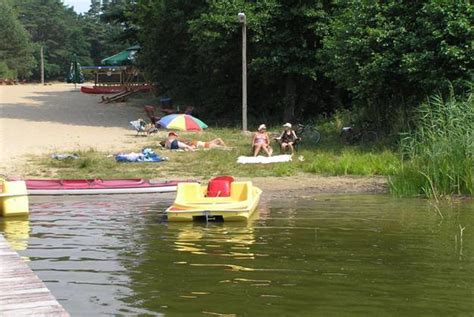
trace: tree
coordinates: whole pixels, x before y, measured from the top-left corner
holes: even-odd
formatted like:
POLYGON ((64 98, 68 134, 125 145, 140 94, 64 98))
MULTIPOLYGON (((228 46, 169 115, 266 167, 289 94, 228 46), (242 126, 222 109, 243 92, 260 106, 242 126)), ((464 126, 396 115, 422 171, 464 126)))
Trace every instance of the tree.
POLYGON ((356 111, 379 121, 393 121, 394 114, 407 112, 425 97, 438 90, 446 92, 451 84, 457 92, 465 90, 472 79, 473 60, 472 31, 473 5, 466 1, 388 1, 384 2, 311 0, 278 0, 256 1, 232 0, 187 1, 181 0, 124 0, 128 7, 119 20, 137 35, 142 48, 140 60, 150 77, 161 83, 161 91, 179 96, 183 101, 195 103, 209 116, 233 120, 240 117, 241 85, 241 28, 236 17, 238 12, 245 12, 247 17, 249 109, 250 120, 277 120, 299 118, 334 112, 339 106, 354 107, 356 111))
POLYGON ((328 14, 332 6, 322 1, 308 0, 304 1, 284 0, 265 2, 265 6, 260 5, 256 7, 260 21, 254 26, 255 56, 251 64, 252 68, 263 75, 265 82, 273 82, 271 86, 276 86, 280 92, 279 105, 285 121, 294 120, 295 116, 301 118, 308 115, 313 115, 330 110, 328 106, 329 100, 325 100, 318 92, 327 90, 332 85, 320 70, 321 63, 316 54, 321 47, 321 41, 327 32, 328 14))
POLYGON ((101 21, 110 26, 113 26, 120 29, 120 33, 116 33, 114 40, 123 42, 124 43, 136 43, 138 39, 138 28, 136 23, 139 13, 137 10, 136 0, 115 0, 112 2, 107 2, 103 1, 103 9, 100 17, 101 21))
POLYGON ((6 0, 0 0, 0 28, 3 30, 9 30, 0 33, 0 78, 12 78, 16 79, 17 77, 24 78, 29 76, 33 67, 36 65, 31 55, 33 48, 29 38, 28 32, 24 28, 18 19, 16 14, 10 5, 6 0))
MULTIPOLYGON (((19 13, 19 17, 25 28, 30 34, 32 40, 38 47, 43 45, 45 54, 45 78, 64 78, 69 68, 70 60, 73 54, 77 54, 79 62, 84 65, 92 63, 89 56, 89 44, 85 37, 81 27, 81 21, 79 16, 74 12, 72 8, 66 8, 60 0, 19 0, 14 3, 19 13)), ((34 78, 39 78, 39 69, 33 73, 34 78)), ((39 48, 36 52, 35 58, 39 61, 39 48)))
POLYGON ((469 88, 469 81, 473 79, 474 53, 472 43, 473 36, 472 21, 474 6, 468 1, 418 1, 412 2, 396 1, 374 2, 349 1, 340 3, 340 9, 334 17, 329 28, 330 33, 324 40, 324 51, 322 55, 327 62, 326 74, 341 87, 351 92, 360 110, 379 121, 394 122, 393 116, 398 112, 402 113, 419 104, 423 99, 437 91, 447 93, 451 84, 458 91, 463 91, 469 88))
POLYGON ((315 53, 324 34, 323 29, 327 22, 327 7, 318 1, 283 1, 247 2, 242 0, 198 1, 190 3, 186 1, 140 1, 135 11, 143 13, 139 21, 142 47, 142 61, 154 78, 170 91, 199 105, 207 115, 223 118, 240 118, 241 82, 241 27, 237 20, 237 12, 246 12, 248 22, 249 112, 252 117, 272 116, 278 119, 294 117, 296 108, 299 116, 307 112, 314 114, 326 109, 322 103, 311 102, 323 98, 313 98, 317 92, 326 90, 333 86, 323 75, 317 76, 319 62, 315 53))
POLYGON ((188 30, 188 22, 199 15, 205 5, 205 0, 196 1, 176 0, 178 1, 165 0, 161 1, 139 1, 135 9, 137 21, 139 28, 139 41, 142 47, 139 57, 139 62, 142 68, 147 72, 147 76, 160 84, 160 91, 164 94, 169 94, 181 97, 182 101, 200 104, 201 98, 206 99, 204 95, 198 96, 202 89, 198 88, 204 83, 199 81, 198 76, 201 72, 201 66, 197 64, 195 59, 197 55, 191 45, 191 35, 188 30))
POLYGON ((120 41, 122 33, 122 27, 102 21, 99 15, 92 14, 89 12, 81 17, 82 25, 82 29, 85 39, 89 45, 89 55, 91 59, 91 64, 96 65, 100 65, 100 60, 117 53, 125 48, 129 44, 120 41))

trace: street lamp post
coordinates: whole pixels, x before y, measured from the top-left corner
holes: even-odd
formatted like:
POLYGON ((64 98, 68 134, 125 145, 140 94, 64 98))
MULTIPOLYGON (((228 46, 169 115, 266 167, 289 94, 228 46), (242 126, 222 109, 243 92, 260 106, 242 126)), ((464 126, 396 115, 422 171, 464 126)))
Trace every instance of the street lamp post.
POLYGON ((247 71, 246 48, 246 17, 245 13, 240 12, 238 15, 238 19, 242 26, 242 129, 244 132, 247 131, 247 71))

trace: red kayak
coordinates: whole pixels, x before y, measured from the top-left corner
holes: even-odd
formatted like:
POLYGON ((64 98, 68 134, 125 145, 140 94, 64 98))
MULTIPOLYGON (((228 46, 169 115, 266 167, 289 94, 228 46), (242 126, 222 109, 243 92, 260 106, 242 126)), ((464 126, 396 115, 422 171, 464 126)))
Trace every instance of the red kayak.
POLYGON ((27 188, 28 195, 79 195, 102 194, 120 194, 143 193, 159 193, 176 191, 178 182, 194 182, 187 180, 183 181, 177 180, 162 181, 158 180, 134 179, 111 179, 107 180, 97 179, 30 179, 25 181, 27 188))
POLYGON ((118 93, 123 92, 127 89, 121 86, 109 87, 91 86, 93 87, 87 86, 81 86, 81 91, 82 93, 93 94, 114 94, 118 93))

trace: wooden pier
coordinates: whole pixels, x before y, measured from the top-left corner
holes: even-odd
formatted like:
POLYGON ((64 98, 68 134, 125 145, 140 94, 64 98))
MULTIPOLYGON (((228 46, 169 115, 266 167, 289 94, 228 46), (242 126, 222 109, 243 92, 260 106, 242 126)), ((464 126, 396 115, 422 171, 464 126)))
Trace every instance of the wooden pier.
POLYGON ((17 253, 10 248, 4 237, 0 233, 0 316, 59 316, 64 317, 69 315, 50 292, 45 285, 33 272, 20 257, 17 253))

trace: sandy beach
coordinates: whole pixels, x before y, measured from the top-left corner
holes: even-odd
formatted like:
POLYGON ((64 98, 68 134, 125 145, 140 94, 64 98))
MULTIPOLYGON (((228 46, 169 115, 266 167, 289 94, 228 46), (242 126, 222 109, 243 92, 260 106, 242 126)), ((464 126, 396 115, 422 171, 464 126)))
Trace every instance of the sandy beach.
MULTIPOLYGON (((101 96, 81 93, 79 84, 76 89, 72 84, 58 83, 44 86, 37 84, 6 86, 0 86, 0 174, 28 177, 24 168, 29 156, 64 152, 92 148, 96 150, 112 153, 119 151, 135 150, 147 142, 147 138, 136 137, 136 132, 129 127, 129 121, 145 116, 142 107, 125 102, 105 104, 99 103, 101 96)), ((288 177, 266 177, 254 178, 253 181, 264 190, 271 191, 276 195, 283 191, 290 196, 300 196, 306 193, 323 192, 353 193, 368 192, 386 192, 386 179, 382 177, 326 177, 314 175, 303 175, 288 177)))
POLYGON ((143 140, 135 137, 135 132, 129 128, 128 122, 144 116, 141 107, 134 107, 127 103, 113 103, 107 104, 99 103, 101 96, 84 94, 80 92, 80 84, 75 89, 73 84, 58 83, 49 85, 30 84, 26 85, 0 86, 0 168, 4 174, 22 172, 17 168, 23 164, 28 156, 41 154, 92 148, 101 151, 111 151, 127 149, 143 140))

